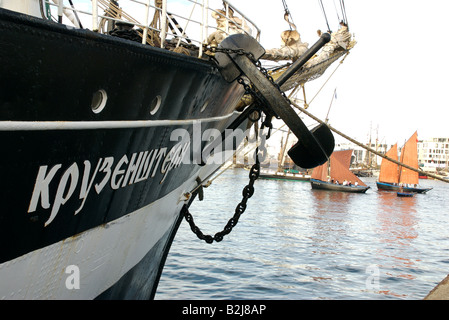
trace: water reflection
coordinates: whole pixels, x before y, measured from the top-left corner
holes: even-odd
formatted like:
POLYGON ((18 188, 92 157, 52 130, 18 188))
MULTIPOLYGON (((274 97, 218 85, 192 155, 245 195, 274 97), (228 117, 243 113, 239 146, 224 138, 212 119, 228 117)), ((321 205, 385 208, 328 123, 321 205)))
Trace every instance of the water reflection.
MULTIPOLYGON (((388 277, 413 280, 417 277, 411 273, 411 269, 416 268, 415 261, 411 257, 416 256, 412 253, 414 252, 413 241, 418 237, 417 226, 418 222, 416 209, 417 201, 415 197, 400 198, 393 192, 383 192, 379 191, 377 198, 377 226, 376 231, 379 241, 384 244, 379 247, 377 254, 382 263, 378 265, 381 271, 388 277)), ((396 293, 392 290, 381 290, 379 293, 396 297, 405 297, 396 293)))
POLYGON ((349 226, 347 223, 349 216, 348 207, 351 194, 342 192, 336 192, 321 190, 312 190, 313 208, 312 213, 313 226, 314 234, 311 238, 317 247, 318 253, 325 254, 335 254, 340 251, 341 238, 347 236, 349 226))
MULTIPOLYGON (((449 239, 446 234, 449 229, 449 209, 446 202, 449 197, 449 185, 442 182, 429 181, 425 183, 435 188, 430 193, 412 198, 398 198, 394 192, 378 192, 375 183, 375 178, 363 180, 372 187, 366 194, 356 194, 311 190, 310 183, 286 181, 257 180, 254 195, 248 202, 248 207, 235 229, 220 243, 208 245, 195 238, 187 224, 183 223, 175 240, 160 282, 157 299, 410 299, 421 299, 442 279, 447 275, 448 265, 449 239), (379 276, 378 286, 369 287, 368 279, 374 274, 379 276), (379 273, 367 273, 368 267, 378 268, 379 273)), ((242 170, 229 170, 220 176, 220 180, 205 191, 205 201, 195 201, 191 208, 197 223, 205 233, 212 233, 222 229, 241 199, 241 187, 248 183, 248 173, 242 170)))
POLYGON ((309 211, 312 227, 309 234, 309 238, 310 242, 309 247, 311 253, 310 258, 310 263, 316 266, 316 270, 310 275, 312 280, 325 290, 329 289, 327 286, 331 283, 347 282, 348 278, 344 271, 352 269, 351 262, 345 259, 345 253, 351 250, 348 246, 348 238, 350 238, 352 233, 351 229, 350 194, 341 192, 335 192, 323 190, 311 190, 311 207, 309 211))

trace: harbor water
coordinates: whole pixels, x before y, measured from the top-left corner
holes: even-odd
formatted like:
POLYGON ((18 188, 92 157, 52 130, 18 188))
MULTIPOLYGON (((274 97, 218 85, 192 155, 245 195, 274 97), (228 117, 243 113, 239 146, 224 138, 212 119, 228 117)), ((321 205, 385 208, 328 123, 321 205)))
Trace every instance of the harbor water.
MULTIPOLYGON (((354 194, 311 189, 310 183, 302 181, 256 180, 255 193, 248 201, 248 207, 231 233, 218 243, 208 244, 198 239, 185 220, 181 224, 168 256, 155 298, 157 300, 225 300, 314 300, 318 299, 341 300, 374 300, 395 299, 414 300, 423 299, 449 272, 449 208, 446 203, 449 198, 449 184, 436 180, 420 180, 420 185, 434 188, 426 194, 417 194, 411 198, 400 198, 393 192, 378 191, 375 184, 376 178, 361 178, 370 188, 366 194, 354 194)), ((196 223, 203 233, 212 235, 221 230, 234 213, 235 208, 242 198, 241 190, 248 182, 248 171, 243 169, 229 169, 217 178, 204 192, 204 201, 195 200, 190 209, 196 223)))

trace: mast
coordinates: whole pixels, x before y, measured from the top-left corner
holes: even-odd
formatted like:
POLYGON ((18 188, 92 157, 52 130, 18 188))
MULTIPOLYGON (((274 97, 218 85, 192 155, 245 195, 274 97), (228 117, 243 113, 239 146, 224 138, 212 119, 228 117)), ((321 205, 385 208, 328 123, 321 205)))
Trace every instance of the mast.
POLYGON ((284 167, 285 159, 285 152, 287 148, 287 145, 290 133, 291 133, 291 132, 290 128, 287 133, 287 135, 283 150, 282 149, 281 165, 279 165, 283 168, 284 167))
POLYGON ((335 87, 334 92, 332 96, 331 102, 329 107, 328 110, 325 120, 326 125, 328 123, 330 110, 331 109, 334 98, 336 95, 336 89, 335 87))
MULTIPOLYGON (((371 153, 369 152, 367 152, 366 163, 368 168, 371 168, 371 153)), ((372 122, 370 122, 370 126, 368 142, 368 145, 371 149, 371 140, 372 126, 372 122)))

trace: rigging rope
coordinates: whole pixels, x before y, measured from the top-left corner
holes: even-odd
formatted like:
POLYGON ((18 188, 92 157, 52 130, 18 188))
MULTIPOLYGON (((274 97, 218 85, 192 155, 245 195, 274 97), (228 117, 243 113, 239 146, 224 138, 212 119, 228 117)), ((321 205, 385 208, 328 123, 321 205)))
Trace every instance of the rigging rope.
POLYGON ((342 64, 346 58, 349 53, 350 52, 348 52, 339 63, 333 72, 332 72, 328 78, 323 84, 318 91, 313 97, 308 104, 310 105, 317 96, 321 91, 330 79, 335 73, 342 64))
POLYGON ((345 7, 344 0, 340 0, 340 4, 342 12, 343 18, 344 23, 345 23, 349 30, 348 18, 347 20, 346 10, 345 7))
POLYGON ((394 163, 411 170, 425 175, 433 178, 439 180, 449 183, 449 181, 438 176, 412 167, 398 161, 389 157, 384 154, 380 153, 373 149, 355 140, 338 130, 316 117, 312 114, 307 111, 303 108, 291 101, 291 104, 314 120, 321 124, 326 124, 330 130, 334 132, 353 143, 361 147, 374 154, 394 163))
POLYGON ((319 0, 319 3, 321 8, 323 12, 323 14, 325 18, 328 29, 328 32, 331 33, 331 29, 330 29, 326 13, 323 5, 322 0, 319 0))
POLYGON ((282 0, 284 8, 285 13, 284 14, 284 18, 287 22, 289 25, 291 31, 293 26, 293 30, 296 30, 296 25, 295 25, 292 17, 288 8, 287 3, 286 5, 286 0, 282 0), (291 21, 291 22, 289 21, 290 19, 291 21))

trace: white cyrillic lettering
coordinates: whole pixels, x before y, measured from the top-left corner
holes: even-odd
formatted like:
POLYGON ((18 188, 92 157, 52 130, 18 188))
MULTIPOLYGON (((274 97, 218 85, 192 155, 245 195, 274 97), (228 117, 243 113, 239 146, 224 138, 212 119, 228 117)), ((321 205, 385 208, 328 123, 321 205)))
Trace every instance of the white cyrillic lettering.
POLYGON ((97 193, 98 194, 99 194, 107 183, 112 174, 111 169, 114 159, 113 157, 108 157, 104 159, 101 169, 98 171, 102 171, 106 173, 104 178, 103 179, 99 184, 95 184, 95 189, 97 193))
POLYGON ((89 183, 89 176, 91 165, 89 161, 87 160, 84 161, 84 172, 81 187, 79 199, 83 199, 81 206, 75 211, 75 215, 80 212, 83 207, 91 188, 93 184, 93 182, 99 169, 102 159, 100 158, 95 169, 89 183))
POLYGON ((186 164, 190 164, 189 157, 186 157, 187 152, 190 150, 190 141, 187 141, 183 147, 181 151, 181 153, 179 157, 179 161, 177 163, 176 167, 178 167, 181 163, 186 164))
POLYGON ((165 147, 160 149, 156 156, 156 158, 158 158, 157 162, 154 167, 153 173, 152 173, 151 177, 154 177, 160 162, 162 158, 163 157, 167 154, 166 153, 167 148, 165 147))
POLYGON ((155 150, 151 150, 142 166, 143 171, 140 177, 138 172, 138 175, 135 181, 138 182, 145 180, 148 178, 151 171, 151 168, 155 158, 157 151, 155 150), (151 162, 150 160, 151 157, 151 162))
MULTIPOLYGON (((149 159, 148 151, 145 151, 144 153, 138 169, 136 175, 135 180, 134 178, 134 183, 136 183, 144 180, 142 177, 142 171, 148 164, 148 157, 149 159)), ((150 156, 153 151, 153 149, 150 153, 150 156)))
POLYGON ((127 184, 132 185, 130 184, 134 183, 134 179, 136 175, 138 169, 140 165, 141 159, 142 161, 143 152, 140 152, 137 159, 136 163, 134 163, 136 157, 136 153, 133 154, 127 169, 124 180, 123 181, 122 187, 125 187, 127 184), (128 179, 131 172, 132 174, 130 180, 129 178, 129 183, 128 183, 128 179))
POLYGON ((177 164, 176 167, 180 165, 180 164, 182 160, 184 164, 190 164, 190 158, 184 159, 184 155, 185 155, 187 150, 185 149, 190 147, 190 135, 189 133, 186 129, 180 128, 173 130, 170 136, 170 141, 176 141, 183 144, 184 146, 182 150, 183 151, 182 156, 178 162, 177 160, 177 164))
POLYGON ((111 185, 112 189, 116 189, 115 190, 119 188, 122 180, 125 177, 121 176, 118 181, 117 183, 116 180, 117 176, 122 175, 125 173, 125 172, 124 168, 123 170, 120 169, 124 162, 126 164, 129 162, 127 157, 125 154, 118 162, 113 172, 111 179, 111 185))
POLYGON ((35 211, 38 203, 39 199, 41 199, 41 204, 42 208, 47 209, 50 207, 49 198, 49 185, 55 174, 60 169, 62 165, 58 164, 53 167, 46 176, 46 173, 48 166, 41 166, 38 173, 35 184, 28 211, 29 213, 35 211))
POLYGON ((164 174, 164 175, 161 181, 160 180, 160 185, 164 181, 168 173, 173 167, 173 158, 177 149, 180 145, 175 145, 168 153, 161 165, 161 173, 164 174))
POLYGON ((46 226, 50 224, 56 216, 59 210, 60 206, 65 204, 67 200, 71 197, 78 183, 79 171, 77 164, 73 163, 65 172, 62 177, 59 183, 57 191, 53 205, 49 219, 43 224, 46 226), (70 185, 66 195, 64 197, 64 192, 66 188, 69 177, 71 181, 70 185))

